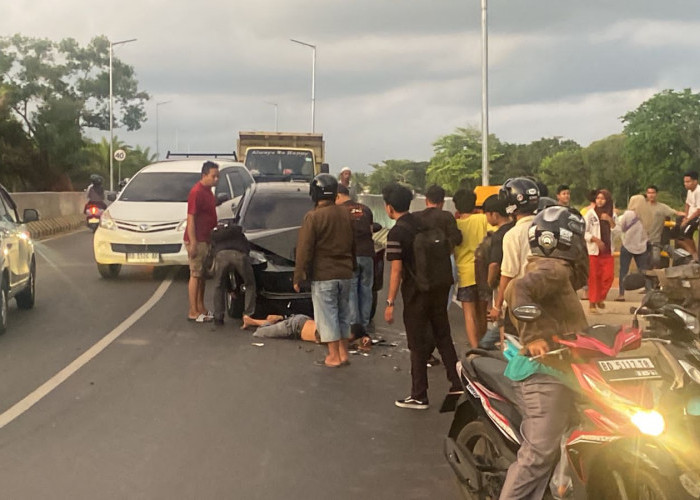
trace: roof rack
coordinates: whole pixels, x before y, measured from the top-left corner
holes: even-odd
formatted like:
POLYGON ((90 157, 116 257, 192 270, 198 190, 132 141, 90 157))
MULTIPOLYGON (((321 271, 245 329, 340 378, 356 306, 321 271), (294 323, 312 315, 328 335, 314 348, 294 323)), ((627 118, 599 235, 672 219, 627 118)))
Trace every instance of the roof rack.
POLYGON ((197 157, 221 158, 228 159, 232 158, 234 161, 238 161, 237 155, 235 151, 231 153, 178 153, 172 152, 168 150, 166 157, 166 159, 170 159, 172 157, 182 157, 186 158, 197 157))

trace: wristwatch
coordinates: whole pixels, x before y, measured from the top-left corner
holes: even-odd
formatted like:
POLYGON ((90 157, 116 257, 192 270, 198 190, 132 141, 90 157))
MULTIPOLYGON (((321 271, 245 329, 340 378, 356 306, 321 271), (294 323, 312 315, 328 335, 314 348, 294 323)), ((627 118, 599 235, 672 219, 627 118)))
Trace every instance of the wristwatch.
POLYGON ((390 300, 387 299, 386 302, 387 307, 393 307, 394 305, 394 301, 390 300))

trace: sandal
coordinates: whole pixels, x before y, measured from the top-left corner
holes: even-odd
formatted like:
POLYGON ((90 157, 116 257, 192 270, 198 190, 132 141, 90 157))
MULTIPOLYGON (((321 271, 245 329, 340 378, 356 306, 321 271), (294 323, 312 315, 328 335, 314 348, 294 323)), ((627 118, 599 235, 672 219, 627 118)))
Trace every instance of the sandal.
POLYGON ((195 318, 188 317, 188 321, 190 321, 198 323, 202 323, 209 322, 213 321, 213 316, 211 316, 203 314, 200 314, 195 318))
POLYGON ((624 296, 618 296, 618 297, 614 299, 614 301, 619 302, 625 302, 625 300, 624 296))

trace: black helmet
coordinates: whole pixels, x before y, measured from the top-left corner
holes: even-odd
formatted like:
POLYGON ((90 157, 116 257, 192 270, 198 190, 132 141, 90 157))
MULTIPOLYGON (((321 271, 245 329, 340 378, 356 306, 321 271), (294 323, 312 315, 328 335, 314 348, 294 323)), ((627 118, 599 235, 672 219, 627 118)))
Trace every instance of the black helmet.
POLYGON ((91 174, 93 175, 90 175, 90 182, 96 185, 101 185, 103 181, 103 178, 99 175, 95 174, 91 174))
POLYGON ((552 206, 546 208, 537 214, 530 228, 528 234, 530 247, 533 255, 562 259, 572 261, 577 261, 588 257, 584 238, 585 222, 579 212, 572 208, 560 206, 552 206))
POLYGON ((338 189, 338 181, 333 175, 326 173, 321 173, 312 180, 310 184, 310 195, 313 201, 316 203, 321 200, 335 200, 338 189))
POLYGON ((508 214, 521 213, 531 214, 537 210, 539 199, 539 190, 537 184, 532 180, 524 177, 510 178, 505 182, 499 191, 499 199, 506 201, 506 210, 508 214))

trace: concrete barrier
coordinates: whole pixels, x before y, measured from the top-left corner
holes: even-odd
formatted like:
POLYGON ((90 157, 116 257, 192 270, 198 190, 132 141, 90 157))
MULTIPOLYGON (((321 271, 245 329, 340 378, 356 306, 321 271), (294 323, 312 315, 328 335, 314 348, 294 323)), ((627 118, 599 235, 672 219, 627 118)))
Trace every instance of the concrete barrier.
POLYGON ((18 211, 21 217, 24 209, 31 208, 36 209, 39 213, 41 219, 50 219, 58 217, 77 215, 82 213, 85 204, 87 200, 84 192, 24 192, 20 193, 14 193, 11 195, 18 207, 18 211))

